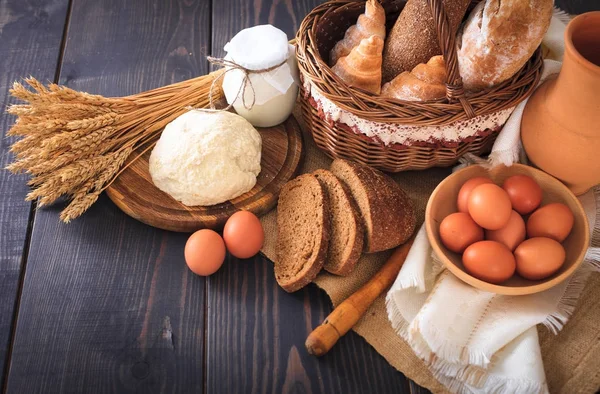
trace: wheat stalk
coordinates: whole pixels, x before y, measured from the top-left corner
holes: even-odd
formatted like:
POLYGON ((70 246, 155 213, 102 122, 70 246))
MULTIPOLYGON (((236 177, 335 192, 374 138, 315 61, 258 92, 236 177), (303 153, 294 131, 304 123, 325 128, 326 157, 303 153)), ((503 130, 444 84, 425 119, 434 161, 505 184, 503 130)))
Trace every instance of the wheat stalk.
MULTIPOLYGON (((203 108, 209 106, 211 86, 218 83, 221 70, 210 74, 126 97, 108 98, 79 91, 55 84, 44 85, 33 77, 26 78, 23 83, 15 82, 10 92, 16 98, 27 103, 11 105, 7 109, 8 114, 17 115, 17 120, 7 134, 21 138, 10 147, 16 159, 6 168, 14 173, 25 172, 32 176, 28 183, 32 189, 25 200, 38 200, 38 207, 51 204, 61 197, 71 198, 70 204, 60 214, 61 221, 68 222, 80 216, 97 200, 99 196, 119 175, 127 167, 153 146, 163 128, 171 121, 192 107, 203 108)), ((220 86, 212 91, 214 100, 220 100, 223 94, 220 86)))

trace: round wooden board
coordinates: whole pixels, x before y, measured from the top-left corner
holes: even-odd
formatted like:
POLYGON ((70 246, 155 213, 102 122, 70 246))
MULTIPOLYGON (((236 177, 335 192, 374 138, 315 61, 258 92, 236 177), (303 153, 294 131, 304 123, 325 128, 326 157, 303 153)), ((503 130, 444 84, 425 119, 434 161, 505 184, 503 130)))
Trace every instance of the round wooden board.
POLYGON ((257 178, 257 183, 250 191, 232 200, 213 206, 186 206, 157 188, 151 180, 148 163, 150 152, 148 152, 125 170, 106 191, 111 200, 128 215, 148 225, 167 230, 181 232, 191 232, 202 228, 221 229, 229 217, 238 210, 248 210, 259 216, 269 211, 276 205, 280 190, 286 182, 295 176, 303 155, 301 130, 296 119, 291 115, 283 124, 268 128, 257 128, 262 138, 261 172, 257 178))

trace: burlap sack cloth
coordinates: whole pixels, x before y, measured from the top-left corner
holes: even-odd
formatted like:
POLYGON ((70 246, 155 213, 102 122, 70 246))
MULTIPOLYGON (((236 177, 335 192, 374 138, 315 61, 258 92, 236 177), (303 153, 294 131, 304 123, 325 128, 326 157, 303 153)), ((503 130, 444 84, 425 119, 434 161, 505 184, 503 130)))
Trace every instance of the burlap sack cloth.
MULTIPOLYGON (((559 335, 555 336, 543 327, 538 327, 540 342, 548 386, 551 393, 594 393, 600 386, 600 275, 592 274, 579 300, 577 309, 559 335)), ((424 363, 415 355, 410 347, 394 331, 387 317, 384 292, 374 303, 353 330, 361 336, 394 367, 410 379, 435 393, 444 393, 448 391, 432 375, 424 363)), ((389 256, 390 251, 367 255, 363 255, 354 272, 347 277, 339 277, 323 272, 313 282, 327 293, 335 307, 364 284, 376 272, 389 256)), ((393 177, 411 197, 417 210, 418 228, 424 219, 424 211, 429 196, 440 181, 450 174, 450 169, 431 169, 424 171, 413 171, 394 174, 393 177)), ((297 107, 294 114, 303 127, 305 156, 299 173, 308 173, 320 168, 328 168, 332 160, 318 149, 302 123, 300 111, 297 107)), ((261 218, 265 233, 265 242, 262 252, 271 260, 275 260, 276 224, 276 208, 261 218)))

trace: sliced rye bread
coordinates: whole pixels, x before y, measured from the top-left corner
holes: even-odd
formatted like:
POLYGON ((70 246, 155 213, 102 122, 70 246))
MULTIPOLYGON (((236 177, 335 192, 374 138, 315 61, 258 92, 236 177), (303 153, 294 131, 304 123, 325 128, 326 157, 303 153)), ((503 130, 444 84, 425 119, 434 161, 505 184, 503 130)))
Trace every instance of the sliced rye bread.
POLYGON ((304 174, 290 181, 283 188, 278 199, 277 216, 278 233, 277 246, 277 260, 275 264, 275 276, 279 285, 287 292, 294 292, 309 284, 317 275, 324 265, 330 236, 329 205, 328 197, 324 187, 313 174, 304 174))
POLYGON ((347 186, 332 173, 327 170, 322 169, 312 172, 325 188, 329 199, 330 207, 329 211, 331 227, 331 235, 326 260, 323 268, 333 274, 344 276, 349 274, 353 270, 361 255, 363 247, 364 230, 358 208, 347 186))
POLYGON ((373 168, 356 163, 336 158, 331 165, 331 172, 344 182, 349 188, 358 206, 364 222, 365 232, 365 252, 370 253, 391 249, 407 241, 414 231, 416 224, 416 218, 413 203, 403 190, 392 178, 373 168))

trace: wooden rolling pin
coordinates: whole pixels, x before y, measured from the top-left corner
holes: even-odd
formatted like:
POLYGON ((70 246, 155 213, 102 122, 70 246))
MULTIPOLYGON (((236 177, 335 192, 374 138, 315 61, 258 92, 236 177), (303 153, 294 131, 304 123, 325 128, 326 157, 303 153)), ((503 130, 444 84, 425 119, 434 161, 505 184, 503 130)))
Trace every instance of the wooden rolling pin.
POLYGON ((396 278, 406 258, 414 240, 414 234, 406 243, 398 247, 382 267, 369 281, 332 311, 320 326, 314 329, 309 335, 305 343, 305 345, 309 353, 316 356, 321 356, 327 353, 341 337, 345 335, 358 321, 370 306, 381 293, 391 286, 393 282, 396 278))

